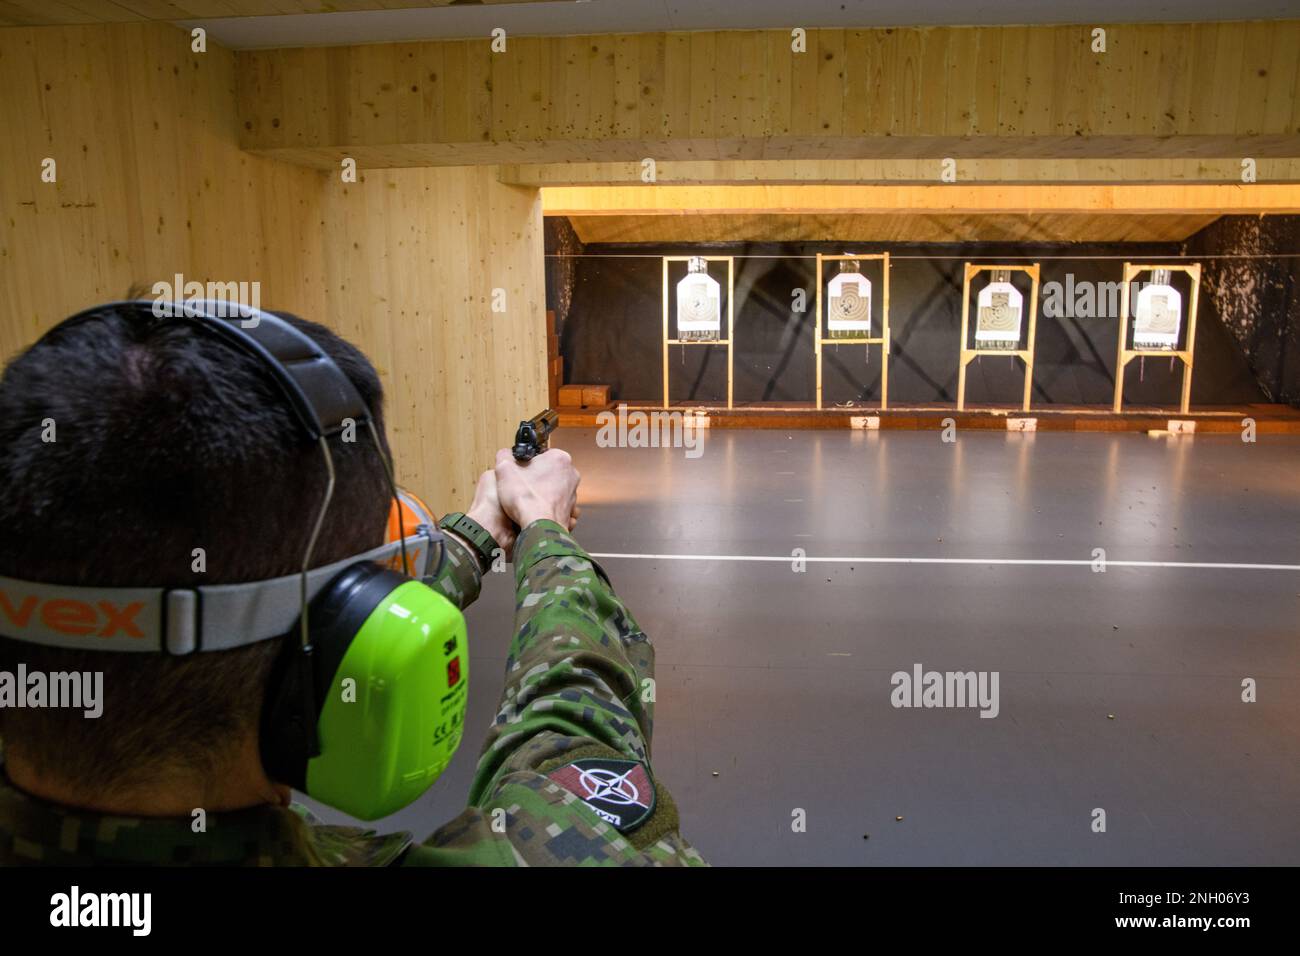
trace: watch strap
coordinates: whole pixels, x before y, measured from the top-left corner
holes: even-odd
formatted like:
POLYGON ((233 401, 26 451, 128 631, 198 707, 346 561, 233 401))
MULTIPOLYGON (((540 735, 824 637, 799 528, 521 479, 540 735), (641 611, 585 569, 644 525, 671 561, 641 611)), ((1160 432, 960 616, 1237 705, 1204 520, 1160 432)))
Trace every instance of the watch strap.
POLYGON ((447 514, 439 523, 439 528, 455 534, 469 543, 479 562, 481 570, 485 572, 492 567, 494 556, 499 546, 490 532, 461 512, 447 514))

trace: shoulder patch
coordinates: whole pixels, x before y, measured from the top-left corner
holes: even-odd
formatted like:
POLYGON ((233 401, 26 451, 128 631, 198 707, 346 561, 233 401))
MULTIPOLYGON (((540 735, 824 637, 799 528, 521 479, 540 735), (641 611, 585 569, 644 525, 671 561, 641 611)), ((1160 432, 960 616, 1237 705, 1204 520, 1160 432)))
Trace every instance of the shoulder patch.
POLYGON ((634 830, 653 815, 656 804, 656 790, 645 763, 634 760, 592 757, 575 760, 557 767, 547 774, 547 778, 577 796, 601 818, 623 833, 634 830))

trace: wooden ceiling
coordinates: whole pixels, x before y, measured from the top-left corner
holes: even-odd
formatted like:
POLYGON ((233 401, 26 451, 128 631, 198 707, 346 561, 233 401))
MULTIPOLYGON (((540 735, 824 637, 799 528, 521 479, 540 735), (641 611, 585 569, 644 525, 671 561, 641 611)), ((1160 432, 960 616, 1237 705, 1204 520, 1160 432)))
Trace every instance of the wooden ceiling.
POLYGON ((237 94, 242 148, 288 161, 335 169, 349 156, 360 166, 793 160, 931 160, 931 182, 939 182, 941 159, 1145 160, 1236 159, 1300 157, 1300 19, 1260 23, 1168 24, 1115 27, 1106 53, 1093 53, 1085 27, 1013 27, 808 30, 806 53, 792 52, 789 30, 512 38, 504 52, 494 55, 488 38, 239 52, 237 94))
MULTIPOLYGON (((375 11, 463 5, 468 0, 110 0, 0 0, 0 26, 31 26, 176 20, 375 11)), ((544 2, 542 0, 472 0, 473 5, 544 2)))
POLYGON ((578 237, 585 243, 683 243, 837 241, 856 242, 1171 242, 1185 239, 1214 221, 1218 214, 1121 215, 1052 213, 1034 214, 949 215, 903 212, 865 215, 841 214, 793 215, 774 214, 650 216, 569 216, 578 237))

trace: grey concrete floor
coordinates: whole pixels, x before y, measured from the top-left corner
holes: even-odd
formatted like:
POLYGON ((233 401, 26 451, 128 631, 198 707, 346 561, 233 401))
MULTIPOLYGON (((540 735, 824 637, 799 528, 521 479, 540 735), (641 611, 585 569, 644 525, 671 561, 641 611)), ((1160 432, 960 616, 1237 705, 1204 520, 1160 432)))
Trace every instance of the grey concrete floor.
MULTIPOLYGON (((622 557, 601 559, 618 591, 658 647, 658 697, 653 766, 680 804, 684 832, 714 864, 914 864, 1079 865, 1300 864, 1300 572, 1281 570, 1006 565, 813 563, 797 574, 790 562, 680 561, 622 557), (920 663, 926 670, 999 672, 1000 714, 983 720, 975 709, 893 707, 891 675, 920 663), (1256 681, 1258 702, 1241 701, 1244 678, 1256 681), (1095 808, 1106 813, 1106 833, 1092 832, 1095 808), (797 809, 807 818, 804 833, 791 827, 797 809)), ((557 437, 583 472, 581 544, 596 553, 818 556, 1092 560, 1097 547, 1112 561, 1300 564, 1300 438, 1264 435, 1252 445, 1227 436, 1156 440, 1143 435, 962 433, 949 445, 935 432, 715 431, 696 459, 677 449, 598 449, 594 431, 563 430, 557 437)), ((511 631, 511 582, 495 574, 468 616, 474 658, 466 739, 450 770, 421 802, 377 825, 423 836, 462 808, 480 739, 494 712, 511 631)))

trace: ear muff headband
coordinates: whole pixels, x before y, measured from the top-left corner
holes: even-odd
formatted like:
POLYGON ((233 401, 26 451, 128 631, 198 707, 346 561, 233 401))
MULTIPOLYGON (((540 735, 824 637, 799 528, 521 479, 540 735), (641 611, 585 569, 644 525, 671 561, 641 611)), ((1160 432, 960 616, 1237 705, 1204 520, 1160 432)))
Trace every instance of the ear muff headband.
POLYGON ((239 303, 196 300, 179 303, 132 300, 97 306, 72 316, 45 333, 42 339, 52 337, 70 326, 100 317, 104 312, 131 310, 156 322, 179 321, 191 324, 256 358, 272 376, 311 441, 339 434, 349 418, 360 425, 370 421, 370 411, 353 383, 316 342, 278 316, 239 303))
MULTIPOLYGON (((200 586, 192 588, 122 587, 103 588, 36 583, 0 576, 0 632, 17 641, 48 646, 111 652, 164 653, 177 656, 234 649, 285 635, 298 621, 301 614, 301 579, 297 573, 275 578, 242 583, 200 586)), ((396 570, 404 568, 403 550, 416 578, 432 575, 441 561, 442 543, 437 528, 432 528, 335 563, 314 568, 308 574, 308 599, 321 595, 343 570, 358 562, 370 562, 396 570)))

